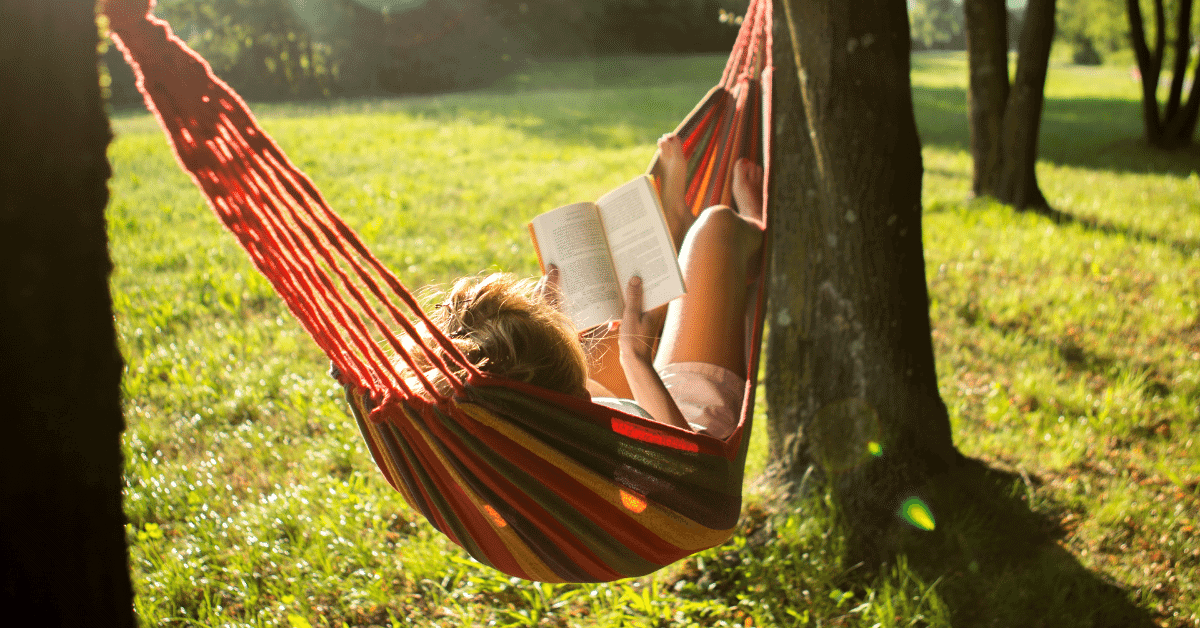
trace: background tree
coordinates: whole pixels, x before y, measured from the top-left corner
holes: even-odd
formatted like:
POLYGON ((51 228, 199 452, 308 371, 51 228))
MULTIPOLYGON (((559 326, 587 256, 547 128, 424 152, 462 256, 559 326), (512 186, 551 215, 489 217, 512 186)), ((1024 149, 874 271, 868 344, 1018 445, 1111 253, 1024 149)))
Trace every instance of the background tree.
POLYGON ((1072 47, 1072 59, 1075 64, 1093 65, 1102 63, 1114 53, 1129 50, 1129 28, 1123 0, 1058 0, 1056 39, 1072 47))
POLYGON ((963 8, 960 0, 912 0, 909 4, 910 29, 913 47, 920 49, 962 49, 965 45, 963 8))
POLYGON ((966 0, 965 5, 969 71, 969 120, 972 156, 974 163, 972 186, 973 194, 990 196, 1021 209, 1049 210, 1048 205, 1038 185, 1035 170, 1038 137, 1044 98, 1044 87, 1055 26, 1055 0, 1028 0, 1019 43, 1016 74, 1010 85, 1008 51, 1008 14, 1003 0, 966 0))
POLYGON ((1154 49, 1150 49, 1147 43, 1141 3, 1137 0, 1126 0, 1132 44, 1140 73, 1142 87, 1143 117, 1146 136, 1149 143, 1160 148, 1174 149, 1190 145, 1193 140, 1200 108, 1200 64, 1197 64, 1186 99, 1183 98, 1185 78, 1188 73, 1192 46, 1191 32, 1193 0, 1175 0, 1174 34, 1170 39, 1172 51, 1172 75, 1165 105, 1159 108, 1158 88, 1168 41, 1167 8, 1162 0, 1153 0, 1155 29, 1154 49))
POLYGON ((6 113, 0 129, 0 377, 6 429, 0 460, 0 594, 9 615, 32 617, 38 626, 134 626, 133 603, 125 546, 120 435, 123 428, 120 381, 123 364, 117 346, 107 279, 110 269, 104 219, 109 171, 106 152, 110 134, 100 95, 96 54, 98 38, 93 1, 0 0, 0 109, 6 113))
POLYGON ((795 487, 811 465, 826 472, 857 531, 865 549, 883 537, 875 533, 895 516, 903 497, 919 494, 926 477, 957 461, 946 408, 939 395, 932 345, 921 228, 922 155, 913 114, 910 75, 910 40, 906 6, 902 0, 784 0, 776 4, 774 152, 770 188, 773 231, 766 386, 770 418, 768 424, 775 477, 795 487))

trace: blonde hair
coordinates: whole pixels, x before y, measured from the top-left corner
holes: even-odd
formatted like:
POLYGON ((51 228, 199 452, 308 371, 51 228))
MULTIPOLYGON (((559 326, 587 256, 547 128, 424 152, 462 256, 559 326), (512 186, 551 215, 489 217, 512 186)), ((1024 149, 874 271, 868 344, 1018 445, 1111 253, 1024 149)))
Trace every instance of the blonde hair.
MULTIPOLYGON (((508 273, 494 273, 485 277, 468 277, 457 280, 429 313, 430 320, 450 338, 471 364, 486 373, 572 395, 586 395, 587 359, 572 320, 538 295, 536 280, 522 279, 508 273)), ((448 386, 441 374, 434 370, 427 373, 442 392, 448 392, 448 386)))

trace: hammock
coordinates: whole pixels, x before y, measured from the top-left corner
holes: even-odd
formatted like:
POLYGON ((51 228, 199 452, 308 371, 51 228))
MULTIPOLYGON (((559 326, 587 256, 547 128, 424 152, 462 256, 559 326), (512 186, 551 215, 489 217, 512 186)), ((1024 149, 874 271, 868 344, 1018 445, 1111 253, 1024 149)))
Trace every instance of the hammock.
MULTIPOLYGON (((725 441, 633 416, 577 398, 480 373, 428 320, 409 290, 370 251, 259 126, 243 101, 152 12, 153 0, 108 0, 105 9, 113 38, 133 68, 148 107, 161 124, 180 163, 208 199, 211 206, 335 367, 371 453, 387 480, 428 521, 477 560, 514 577, 547 582, 597 582, 643 575, 730 538, 738 520, 761 340, 765 277, 748 312, 748 382, 739 426, 725 441), (451 390, 444 395, 422 374, 414 356, 419 353, 445 375, 451 390), (426 329, 446 359, 420 338, 418 328, 426 329), (416 386, 405 384, 405 365, 420 379, 416 386)), ((686 199, 693 211, 730 202, 732 165, 741 155, 756 158, 768 172, 771 71, 771 1, 752 0, 721 80, 679 126, 691 177, 686 199)))

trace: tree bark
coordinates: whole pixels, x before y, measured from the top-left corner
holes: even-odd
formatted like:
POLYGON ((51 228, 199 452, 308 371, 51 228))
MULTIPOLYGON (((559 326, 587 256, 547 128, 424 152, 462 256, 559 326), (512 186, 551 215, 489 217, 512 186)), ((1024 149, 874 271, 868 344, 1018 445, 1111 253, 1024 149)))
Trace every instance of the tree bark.
POLYGON ((1153 139, 1161 134, 1161 116, 1158 106, 1156 90, 1160 73, 1165 40, 1164 17, 1162 0, 1156 0, 1156 46, 1153 54, 1146 43, 1144 23, 1139 0, 1127 0, 1127 8, 1131 29, 1131 41, 1140 74, 1143 96, 1143 120, 1147 139, 1153 139))
POLYGON ((999 188, 1000 171, 1003 163, 1001 141, 1004 113, 1010 90, 1008 55, 1007 15, 1004 1, 979 1, 967 0, 964 5, 964 12, 969 63, 968 102, 971 152, 973 156, 973 170, 972 189, 976 196, 986 195, 999 188))
POLYGON ((932 346, 921 232, 922 160, 911 100, 909 28, 905 3, 898 0, 784 0, 776 4, 777 22, 788 30, 777 34, 771 197, 772 243, 767 390, 774 475, 795 487, 811 465, 830 481, 862 541, 880 540, 877 530, 888 527, 903 499, 914 494, 927 477, 957 461, 946 410, 938 391, 932 346))
POLYGON ((992 197, 1021 209, 1050 210, 1036 180, 1037 143, 1044 98, 1044 87, 1055 24, 1055 0, 1029 0, 1019 44, 1018 66, 1013 83, 1009 81, 1005 0, 966 0, 964 7, 967 34, 969 66, 969 115, 972 155, 974 162, 972 189, 975 195, 992 197))
POLYGON ((1168 99, 1165 110, 1165 117, 1169 120, 1176 116, 1180 109, 1183 85, 1187 70, 1191 46, 1191 40, 1190 36, 1191 24, 1192 0, 1180 0, 1179 9, 1179 17, 1176 21, 1176 36, 1174 44, 1174 54, 1172 76, 1168 99))
POLYGON ((6 419, 0 467, 0 598, 11 615, 33 617, 38 626, 134 626, 133 603, 125 543, 120 436, 123 426, 120 386, 122 362, 117 346, 107 278, 110 272, 104 218, 109 170, 105 149, 111 137, 99 90, 95 1, 0 0, 0 109, 5 115, 0 125, 0 293, 0 394, 6 419))

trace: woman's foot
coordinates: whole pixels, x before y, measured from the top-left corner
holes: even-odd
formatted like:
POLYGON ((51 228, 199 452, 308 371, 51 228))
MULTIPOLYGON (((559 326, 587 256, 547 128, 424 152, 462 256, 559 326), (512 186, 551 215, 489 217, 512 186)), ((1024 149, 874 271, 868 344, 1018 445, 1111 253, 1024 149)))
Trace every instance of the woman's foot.
POLYGON ((663 177, 660 193, 669 226, 677 248, 680 246, 684 237, 696 218, 686 206, 685 196, 687 181, 687 162, 683 153, 682 140, 674 133, 663 135, 658 141, 660 159, 663 169, 663 177))
POLYGON ((741 158, 734 165, 733 187, 732 191, 737 210, 742 216, 762 226, 763 206, 762 188, 764 175, 762 167, 747 158, 741 158))

